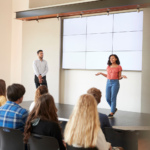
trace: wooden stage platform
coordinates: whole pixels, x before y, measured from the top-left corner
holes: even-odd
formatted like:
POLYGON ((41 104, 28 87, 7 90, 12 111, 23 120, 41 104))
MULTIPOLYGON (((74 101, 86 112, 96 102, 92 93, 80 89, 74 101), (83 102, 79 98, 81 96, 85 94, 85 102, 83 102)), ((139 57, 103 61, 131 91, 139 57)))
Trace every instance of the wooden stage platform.
MULTIPOLYGON (((109 118, 110 123, 113 127, 114 128, 126 130, 150 130, 150 114, 138 113, 133 112, 123 111, 118 110, 115 115, 114 118, 110 119, 109 118)), ((58 114, 59 120, 64 121, 68 121, 74 107, 73 105, 64 104, 60 104, 56 103, 56 106, 58 110, 58 114)), ((32 101, 24 101, 21 105, 22 107, 27 109, 28 110, 30 105, 32 101)), ((107 109, 98 108, 98 112, 100 112, 107 115, 111 112, 109 111, 111 110, 107 109)))

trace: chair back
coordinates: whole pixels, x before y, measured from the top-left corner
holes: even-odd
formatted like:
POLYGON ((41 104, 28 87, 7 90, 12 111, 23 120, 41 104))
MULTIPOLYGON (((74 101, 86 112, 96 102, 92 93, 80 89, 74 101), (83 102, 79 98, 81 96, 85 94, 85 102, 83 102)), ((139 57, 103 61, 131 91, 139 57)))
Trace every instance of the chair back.
POLYGON ((105 135, 107 142, 110 142, 113 148, 114 147, 121 147, 125 149, 126 150, 138 150, 138 142, 137 135, 135 131, 121 130, 110 128, 105 128, 105 135))
POLYGON ((25 146, 23 142, 23 134, 20 130, 7 128, 3 127, 0 127, 0 150, 24 150, 25 148, 25 146))
POLYGON ((65 127, 67 123, 67 121, 61 121, 60 126, 62 129, 62 133, 64 134, 65 127))
POLYGON ((71 146, 67 144, 67 150, 99 150, 95 147, 93 148, 89 148, 77 147, 71 146))
POLYGON ((44 136, 36 134, 31 134, 31 136, 29 138, 29 142, 30 150, 59 150, 59 145, 57 139, 56 139, 52 137, 44 136))

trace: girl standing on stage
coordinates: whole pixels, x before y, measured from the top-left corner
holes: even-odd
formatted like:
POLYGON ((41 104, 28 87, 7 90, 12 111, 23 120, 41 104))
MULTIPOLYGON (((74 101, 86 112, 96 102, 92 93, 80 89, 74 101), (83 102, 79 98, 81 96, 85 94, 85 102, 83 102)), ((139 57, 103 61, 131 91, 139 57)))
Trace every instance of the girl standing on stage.
POLYGON ((97 75, 102 75, 107 78, 106 93, 106 99, 111 108, 111 112, 108 116, 108 118, 113 118, 113 116, 116 112, 117 111, 116 104, 117 95, 119 90, 120 86, 119 80, 123 78, 127 78, 126 76, 122 75, 121 76, 122 68, 120 65, 120 62, 118 56, 114 54, 113 54, 109 56, 107 71, 107 74, 105 74, 101 72, 100 72, 95 75, 99 76, 97 75))

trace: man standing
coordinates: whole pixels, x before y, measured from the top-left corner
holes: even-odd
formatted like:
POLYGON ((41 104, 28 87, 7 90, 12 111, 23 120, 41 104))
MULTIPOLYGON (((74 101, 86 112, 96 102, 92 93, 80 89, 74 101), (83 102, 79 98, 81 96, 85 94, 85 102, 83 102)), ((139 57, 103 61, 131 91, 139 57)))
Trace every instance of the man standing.
POLYGON ((33 66, 35 77, 35 83, 37 89, 40 85, 46 85, 47 87, 46 75, 48 71, 48 68, 47 61, 43 60, 43 50, 39 50, 37 51, 38 59, 33 62, 33 66))

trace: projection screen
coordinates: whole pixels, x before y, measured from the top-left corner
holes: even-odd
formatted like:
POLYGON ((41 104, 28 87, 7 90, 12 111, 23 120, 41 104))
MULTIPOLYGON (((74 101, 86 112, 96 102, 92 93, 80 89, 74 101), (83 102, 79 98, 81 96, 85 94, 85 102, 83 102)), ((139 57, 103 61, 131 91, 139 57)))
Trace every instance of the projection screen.
POLYGON ((142 71, 142 52, 143 30, 143 11, 139 12, 140 13, 134 12, 122 13, 106 15, 93 16, 80 18, 71 18, 63 20, 63 33, 62 68, 65 69, 107 69, 107 63, 109 55, 113 54, 117 54, 120 60, 123 70, 136 71, 142 71))

